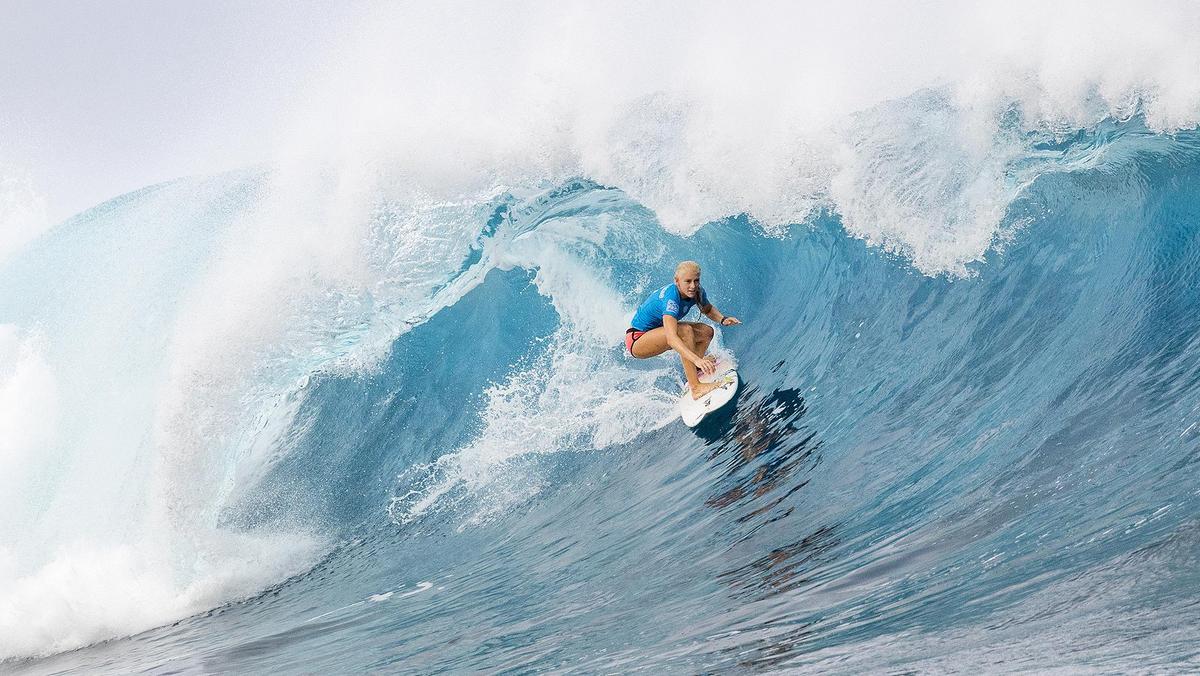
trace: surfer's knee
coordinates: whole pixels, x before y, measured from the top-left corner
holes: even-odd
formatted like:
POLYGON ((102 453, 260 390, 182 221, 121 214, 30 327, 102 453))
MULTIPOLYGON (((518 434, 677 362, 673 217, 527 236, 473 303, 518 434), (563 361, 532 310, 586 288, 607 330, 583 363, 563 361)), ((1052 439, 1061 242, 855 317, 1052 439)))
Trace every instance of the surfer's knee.
POLYGON ((696 339, 706 343, 711 341, 715 334, 713 327, 707 324, 699 324, 696 328, 696 339))
POLYGON ((685 341, 692 342, 696 338, 692 323, 680 323, 677 327, 677 335, 685 341))

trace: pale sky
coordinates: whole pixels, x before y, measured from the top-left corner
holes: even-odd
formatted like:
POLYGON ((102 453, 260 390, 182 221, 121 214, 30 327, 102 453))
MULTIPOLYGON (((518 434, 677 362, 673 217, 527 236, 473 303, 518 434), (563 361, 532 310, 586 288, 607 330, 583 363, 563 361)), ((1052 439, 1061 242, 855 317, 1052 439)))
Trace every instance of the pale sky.
POLYGON ((268 1, 162 1, 0 0, 0 173, 24 175, 44 198, 50 222, 56 222, 122 193, 179 176, 206 174, 265 161, 292 105, 304 100, 304 87, 314 67, 353 25, 353 16, 363 5, 268 1))

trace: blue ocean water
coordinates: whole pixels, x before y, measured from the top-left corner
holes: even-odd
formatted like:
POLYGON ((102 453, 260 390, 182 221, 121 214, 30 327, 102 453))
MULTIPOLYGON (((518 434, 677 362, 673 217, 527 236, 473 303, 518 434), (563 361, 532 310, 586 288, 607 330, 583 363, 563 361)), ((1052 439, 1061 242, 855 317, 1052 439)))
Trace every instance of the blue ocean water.
POLYGON ((2 563, 10 581, 4 670, 19 673, 623 672, 689 673, 1093 670, 1183 672, 1200 669, 1200 402, 1200 133, 1154 134, 1137 117, 1064 136, 1029 137, 1016 167, 1035 167, 1004 208, 1004 237, 959 274, 924 274, 905 250, 852 237, 833 207, 780 231, 738 214, 676 236, 626 192, 581 178, 425 209, 417 253, 387 247, 406 227, 409 206, 380 202, 370 216, 361 276, 303 272, 205 285, 263 194, 264 174, 241 173, 149 187, 74 217, 0 266, 0 323, 10 326, 7 374, 52 372, 57 433, 14 485, 3 535, 29 556, 2 563), (745 325, 719 330, 719 347, 735 354, 744 383, 735 403, 692 431, 677 421, 678 364, 668 358, 636 363, 621 353, 622 330, 633 307, 684 259, 700 260, 712 301, 745 325), (223 313, 282 278, 298 290, 248 313, 223 313))

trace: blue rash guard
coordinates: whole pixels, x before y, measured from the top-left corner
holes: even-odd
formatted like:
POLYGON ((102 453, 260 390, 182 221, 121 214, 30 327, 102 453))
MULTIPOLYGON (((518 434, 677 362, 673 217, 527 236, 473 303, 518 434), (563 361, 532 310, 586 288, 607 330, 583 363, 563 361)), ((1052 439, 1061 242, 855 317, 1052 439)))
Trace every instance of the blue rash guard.
POLYGON ((639 331, 647 331, 663 326, 663 316, 668 315, 673 316, 678 320, 683 318, 694 306, 699 305, 701 309, 708 307, 710 303, 705 292, 701 286, 699 293, 700 302, 698 303, 690 299, 682 298, 676 285, 672 283, 652 294, 638 309, 631 322, 631 327, 639 331))

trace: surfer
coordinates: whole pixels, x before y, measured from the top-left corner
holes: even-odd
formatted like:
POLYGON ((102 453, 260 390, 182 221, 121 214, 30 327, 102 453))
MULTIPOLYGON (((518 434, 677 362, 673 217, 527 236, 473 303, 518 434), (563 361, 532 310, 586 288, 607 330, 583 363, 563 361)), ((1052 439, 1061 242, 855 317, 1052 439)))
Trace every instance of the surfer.
POLYGON ((712 374, 716 368, 716 359, 705 354, 714 334, 713 328, 705 323, 680 321, 694 306, 698 306, 702 314, 726 327, 742 323, 736 317, 723 315, 710 301, 700 283, 700 265, 693 261, 682 261, 675 269, 674 282, 653 293, 637 310, 626 333, 626 346, 632 356, 641 359, 657 356, 673 348, 680 356, 693 399, 698 399, 719 386, 719 383, 700 383, 697 371, 706 375, 712 374))

